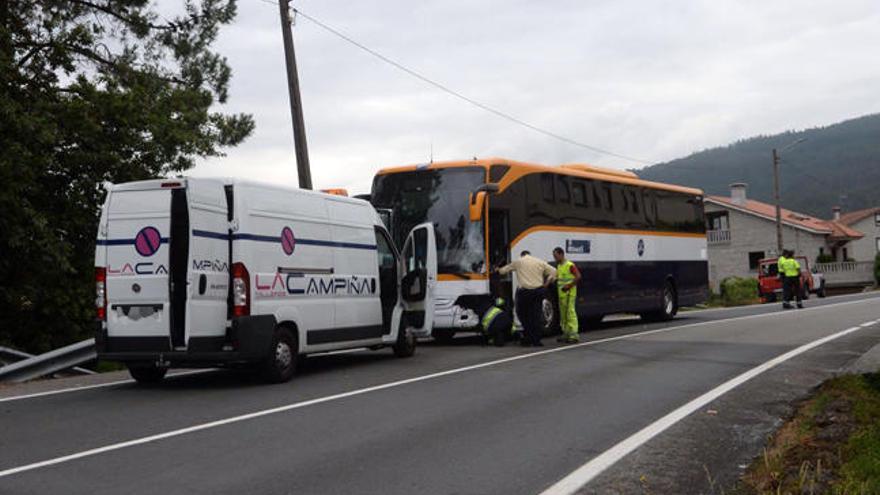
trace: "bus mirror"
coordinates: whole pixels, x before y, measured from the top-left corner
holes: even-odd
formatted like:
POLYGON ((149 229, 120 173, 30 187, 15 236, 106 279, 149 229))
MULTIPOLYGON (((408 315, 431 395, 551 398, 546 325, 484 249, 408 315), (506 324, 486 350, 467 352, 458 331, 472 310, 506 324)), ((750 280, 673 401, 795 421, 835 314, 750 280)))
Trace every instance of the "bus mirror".
POLYGON ((469 194, 469 216, 471 222, 477 222, 482 220, 485 202, 487 193, 484 190, 469 194))

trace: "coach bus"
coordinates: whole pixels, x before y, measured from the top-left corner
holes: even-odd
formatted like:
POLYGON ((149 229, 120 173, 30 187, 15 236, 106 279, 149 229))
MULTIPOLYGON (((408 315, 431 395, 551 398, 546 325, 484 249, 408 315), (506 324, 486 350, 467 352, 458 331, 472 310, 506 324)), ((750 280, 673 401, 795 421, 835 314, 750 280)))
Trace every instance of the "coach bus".
MULTIPOLYGON (((634 173, 580 164, 549 166, 491 158, 380 169, 374 179, 370 199, 382 216, 399 247, 414 226, 433 223, 437 276, 433 283, 433 335, 440 340, 450 340, 456 331, 477 329, 481 315, 496 295, 510 299, 516 290, 516 277, 491 275, 491 268, 505 264, 525 250, 550 261, 553 247, 561 246, 584 275, 578 289, 577 312, 585 326, 597 325, 606 314, 635 313, 647 320, 673 319, 679 307, 704 302, 708 295, 707 247, 702 190, 642 180, 634 173)), ((549 291, 543 310, 545 330, 552 331, 558 320, 555 291, 549 291)))

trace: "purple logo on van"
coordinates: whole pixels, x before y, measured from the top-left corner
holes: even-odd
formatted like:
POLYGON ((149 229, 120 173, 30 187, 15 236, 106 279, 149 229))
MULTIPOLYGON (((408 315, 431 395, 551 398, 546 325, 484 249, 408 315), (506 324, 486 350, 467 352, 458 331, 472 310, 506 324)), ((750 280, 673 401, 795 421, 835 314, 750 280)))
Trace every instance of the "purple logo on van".
POLYGON ((281 232, 281 242, 282 248, 285 254, 289 256, 289 255, 293 254, 296 245, 296 241, 292 230, 288 227, 284 227, 281 232))
POLYGON ((155 227, 149 226, 140 230, 136 236, 134 242, 136 251, 142 256, 147 257, 154 255, 158 250, 161 244, 161 236, 158 230, 155 227))

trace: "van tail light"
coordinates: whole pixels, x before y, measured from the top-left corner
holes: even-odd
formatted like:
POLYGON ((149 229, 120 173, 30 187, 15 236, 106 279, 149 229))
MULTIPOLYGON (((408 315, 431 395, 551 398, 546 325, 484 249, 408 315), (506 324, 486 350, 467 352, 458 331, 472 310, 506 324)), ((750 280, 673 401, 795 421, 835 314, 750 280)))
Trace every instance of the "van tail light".
POLYGON ((95 274, 96 292, 95 297, 96 315, 98 320, 102 321, 106 321, 107 311, 106 275, 106 269, 103 267, 95 267, 95 274))
POLYGON ((231 289, 232 295, 232 316, 237 317, 250 315, 250 284, 248 271, 243 263, 237 262, 232 265, 231 273, 232 277, 231 289))

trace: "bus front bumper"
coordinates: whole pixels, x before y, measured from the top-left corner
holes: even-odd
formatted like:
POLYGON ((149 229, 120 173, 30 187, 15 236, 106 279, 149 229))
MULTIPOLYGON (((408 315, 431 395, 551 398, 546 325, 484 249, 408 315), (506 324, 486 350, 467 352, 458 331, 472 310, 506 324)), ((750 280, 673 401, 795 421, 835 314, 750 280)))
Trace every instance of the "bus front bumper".
POLYGON ((462 307, 456 304, 451 300, 438 299, 435 304, 433 327, 438 328, 450 328, 464 330, 473 329, 479 325, 479 316, 474 310, 462 307))

